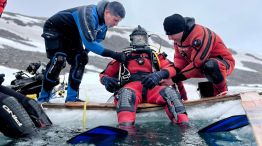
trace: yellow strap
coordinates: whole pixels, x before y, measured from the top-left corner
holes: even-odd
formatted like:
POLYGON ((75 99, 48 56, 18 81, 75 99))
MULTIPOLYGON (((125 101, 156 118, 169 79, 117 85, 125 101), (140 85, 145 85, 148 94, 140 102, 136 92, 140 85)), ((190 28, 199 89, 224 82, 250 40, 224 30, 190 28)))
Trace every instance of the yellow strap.
POLYGON ((87 129, 86 128, 86 112, 87 104, 89 99, 88 95, 85 102, 84 101, 83 114, 83 120, 82 118, 83 124, 83 130, 87 129))
POLYGON ((28 97, 28 98, 36 100, 37 98, 37 94, 27 94, 26 97, 28 97))
POLYGON ((159 58, 156 52, 154 51, 152 51, 157 60, 159 68, 161 68, 161 66, 159 58))

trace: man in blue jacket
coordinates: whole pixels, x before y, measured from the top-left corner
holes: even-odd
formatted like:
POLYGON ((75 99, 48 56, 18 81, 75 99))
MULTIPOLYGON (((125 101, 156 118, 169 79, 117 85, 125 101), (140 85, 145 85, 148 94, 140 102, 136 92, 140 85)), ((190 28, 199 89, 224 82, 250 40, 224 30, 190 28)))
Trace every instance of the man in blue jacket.
POLYGON ((71 66, 69 77, 69 82, 67 92, 67 96, 65 102, 70 102, 81 101, 77 98, 79 87, 81 82, 85 67, 88 62, 88 52, 91 51, 99 55, 106 57, 110 57, 121 62, 125 62, 125 54, 121 52, 116 52, 104 48, 100 42, 105 39, 106 33, 108 28, 116 26, 125 16, 125 10, 122 4, 116 1, 110 2, 106 1, 102 1, 96 5, 82 6, 58 12, 46 21, 43 30, 42 36, 45 40, 46 50, 47 56, 50 60, 47 65, 44 77, 42 89, 37 102, 48 102, 50 99, 50 95, 53 87, 59 83, 59 75, 61 71, 65 66, 67 61, 71 66))

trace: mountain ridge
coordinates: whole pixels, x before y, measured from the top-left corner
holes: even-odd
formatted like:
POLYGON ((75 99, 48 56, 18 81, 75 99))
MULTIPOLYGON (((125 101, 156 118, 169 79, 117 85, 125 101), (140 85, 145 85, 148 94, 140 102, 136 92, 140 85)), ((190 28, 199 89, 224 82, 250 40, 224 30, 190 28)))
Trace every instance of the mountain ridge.
MULTIPOLYGON (((1 50, 0 59, 0 65, 11 68, 15 68, 20 70, 24 70, 31 62, 37 62, 39 61, 46 62, 49 60, 46 58, 45 51, 44 40, 41 36, 42 31, 42 27, 46 19, 46 18, 33 17, 14 13, 6 12, 0 20, 0 52, 1 50)), ((236 68, 232 75, 228 79, 230 85, 255 84, 261 84, 262 78, 262 73, 261 75, 262 67, 262 57, 254 54, 246 53, 240 53, 236 50, 230 49, 234 56, 236 60, 236 68)), ((117 51, 121 51, 121 49, 129 46, 129 36, 134 28, 122 27, 116 27, 109 29, 106 39, 102 42, 105 47, 117 51)), ((159 47, 159 43, 162 42, 161 49, 168 54, 168 59, 172 60, 174 51, 172 47, 172 42, 168 40, 166 36, 158 35, 159 37, 152 35, 149 40, 149 41, 152 46, 159 47)), ((90 52, 89 57, 89 65, 97 66, 97 70, 92 71, 99 72, 98 70, 104 69, 110 60, 109 58, 103 58, 100 56, 90 52)), ((187 82, 195 84, 203 79, 191 79, 187 82)), ((69 68, 67 67, 62 73, 68 72, 69 68)), ((153 34, 150 31, 149 34, 153 34)), ((88 70, 88 67, 85 68, 88 70)))

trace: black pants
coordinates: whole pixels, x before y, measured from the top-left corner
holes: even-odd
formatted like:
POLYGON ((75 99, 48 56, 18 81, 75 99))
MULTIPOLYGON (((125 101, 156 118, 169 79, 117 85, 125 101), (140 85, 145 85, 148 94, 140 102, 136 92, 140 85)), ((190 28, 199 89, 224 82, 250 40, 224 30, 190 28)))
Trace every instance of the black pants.
POLYGON ((47 57, 50 59, 49 64, 48 62, 46 70, 51 72, 46 72, 45 74, 43 83, 43 87, 46 91, 50 91, 54 88, 53 87, 57 85, 59 81, 58 82, 59 75, 64 66, 60 66, 55 72, 50 71, 51 69, 53 67, 51 63, 55 58, 57 53, 61 53, 65 55, 66 60, 71 66, 70 72, 69 75, 69 81, 70 85, 73 89, 78 90, 79 87, 81 82, 84 71, 85 66, 88 62, 88 57, 85 51, 84 50, 82 42, 80 37, 78 33, 76 34, 67 34, 59 32, 59 30, 49 27, 51 26, 46 26, 44 29, 44 34, 43 32, 42 37, 44 37, 45 41, 47 57))

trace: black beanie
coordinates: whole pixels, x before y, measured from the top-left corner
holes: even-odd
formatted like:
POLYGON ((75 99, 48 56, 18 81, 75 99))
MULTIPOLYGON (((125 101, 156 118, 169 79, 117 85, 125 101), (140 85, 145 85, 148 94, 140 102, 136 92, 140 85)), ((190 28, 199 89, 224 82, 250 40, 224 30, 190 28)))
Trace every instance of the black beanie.
POLYGON ((171 35, 179 33, 185 30, 186 25, 185 22, 184 17, 178 14, 173 14, 173 15, 166 17, 163 24, 165 32, 166 32, 166 35, 171 35))

